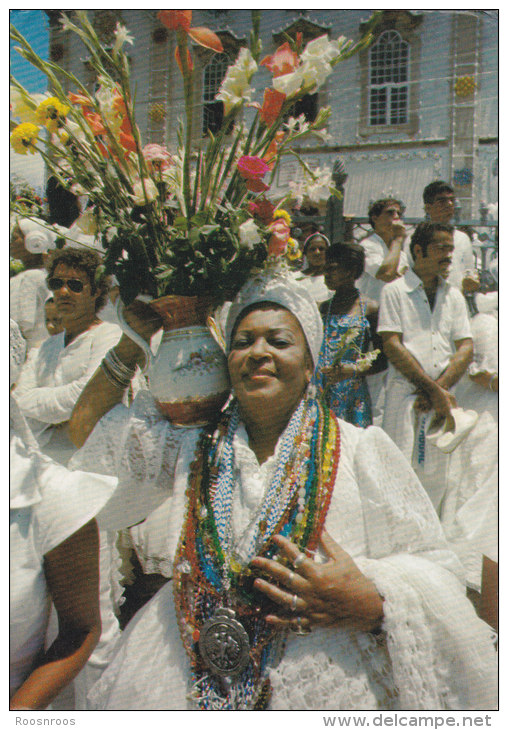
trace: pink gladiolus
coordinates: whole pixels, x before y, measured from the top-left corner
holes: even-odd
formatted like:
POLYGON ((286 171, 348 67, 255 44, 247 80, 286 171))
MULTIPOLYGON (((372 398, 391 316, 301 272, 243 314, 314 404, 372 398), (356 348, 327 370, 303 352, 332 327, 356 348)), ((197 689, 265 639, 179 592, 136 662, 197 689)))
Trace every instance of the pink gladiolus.
POLYGON ((285 42, 271 56, 267 56, 261 61, 261 65, 265 65, 272 73, 274 78, 293 72, 299 64, 299 59, 297 53, 292 50, 288 42, 285 42))
POLYGON ((153 167, 161 170, 167 168, 173 163, 171 155, 166 147, 153 143, 144 146, 143 151, 143 155, 149 167, 153 167))
POLYGON ((290 228, 286 221, 280 217, 267 227, 272 233, 269 241, 268 248, 268 255, 282 255, 285 251, 291 233, 290 228))
POLYGON ((240 174, 245 180, 258 180, 264 176, 269 171, 269 167, 261 158, 253 156, 242 156, 237 163, 237 167, 240 174))

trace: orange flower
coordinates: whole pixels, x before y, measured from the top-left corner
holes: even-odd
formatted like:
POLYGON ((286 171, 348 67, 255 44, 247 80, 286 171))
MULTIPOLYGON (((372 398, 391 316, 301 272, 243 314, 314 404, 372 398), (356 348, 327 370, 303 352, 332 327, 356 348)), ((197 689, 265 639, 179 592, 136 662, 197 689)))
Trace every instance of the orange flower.
POLYGON ((81 93, 75 94, 77 93, 69 92, 68 94, 68 98, 71 104, 75 104, 79 105, 83 107, 91 106, 92 104, 90 98, 81 93))
POLYGON ((135 141, 132 135, 126 133, 120 130, 119 137, 120 143, 124 148, 130 152, 136 152, 137 149, 135 141))
POLYGON ((122 116, 126 114, 126 110, 125 101, 122 95, 118 92, 114 90, 114 97, 112 105, 116 113, 122 116))
POLYGON ((190 28, 192 20, 192 10, 161 10, 157 15, 158 19, 167 27, 171 30, 177 30, 180 28, 187 33, 190 28))
POLYGON ((197 43, 202 46, 214 51, 218 53, 222 53, 224 49, 220 38, 213 32, 207 28, 203 27, 196 27, 190 29, 188 32, 189 36, 197 43))
POLYGON ((99 141, 98 146, 98 147, 101 153, 105 159, 107 159, 111 156, 110 155, 108 148, 101 143, 99 141))
POLYGON ((202 46, 219 53, 223 52, 223 46, 218 36, 206 27, 197 27, 191 28, 192 16, 192 10, 161 10, 157 15, 160 21, 171 30, 181 30, 186 33, 197 43, 202 46))
MULTIPOLYGON (((178 45, 175 50, 175 57, 176 61, 181 73, 183 74, 183 70, 181 60, 180 51, 178 45)), ((187 48, 187 64, 190 71, 192 71, 193 67, 193 64, 191 56, 189 51, 187 48)))
POLYGON ((278 148, 284 137, 284 132, 280 129, 276 134, 274 138, 265 152, 262 159, 264 160, 271 170, 275 164, 278 148))
POLYGON ((267 127, 270 127, 276 120, 281 110, 286 97, 284 93, 271 88, 265 90, 264 94, 263 105, 260 111, 261 118, 267 127))
POLYGON ((120 129, 124 134, 132 136, 132 127, 130 122, 128 116, 124 116, 120 129))
POLYGON ((293 72, 299 64, 299 59, 297 53, 292 50, 288 42, 286 42, 279 47, 273 55, 265 57, 261 62, 261 65, 265 65, 272 73, 274 78, 293 72))
POLYGON ((99 114, 84 110, 84 115, 89 125, 94 136, 105 134, 106 130, 103 124, 101 116, 99 114))

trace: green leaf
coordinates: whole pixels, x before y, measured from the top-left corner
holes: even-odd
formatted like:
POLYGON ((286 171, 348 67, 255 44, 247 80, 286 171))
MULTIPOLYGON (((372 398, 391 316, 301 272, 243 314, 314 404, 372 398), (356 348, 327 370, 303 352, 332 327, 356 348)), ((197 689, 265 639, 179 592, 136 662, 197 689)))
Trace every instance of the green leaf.
POLYGON ((174 219, 173 224, 174 227, 179 230, 186 230, 187 228, 187 218, 183 216, 179 216, 174 219))

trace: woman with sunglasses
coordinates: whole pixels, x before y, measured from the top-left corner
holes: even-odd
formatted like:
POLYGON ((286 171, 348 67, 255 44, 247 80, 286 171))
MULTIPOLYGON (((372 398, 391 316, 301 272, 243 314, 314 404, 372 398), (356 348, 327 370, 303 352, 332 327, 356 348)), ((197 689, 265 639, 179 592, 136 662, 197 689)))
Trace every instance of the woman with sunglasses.
POLYGON ((95 284, 95 274, 101 258, 95 252, 78 249, 66 248, 52 252, 47 262, 47 285, 52 294, 64 328, 63 332, 48 339, 41 346, 36 356, 27 363, 20 376, 15 395, 18 404, 24 416, 30 419, 32 429, 45 453, 61 463, 65 463, 75 450, 66 434, 65 425, 82 390, 109 348, 119 341, 121 329, 115 324, 101 322, 96 314, 106 300, 109 283, 106 277, 95 284))

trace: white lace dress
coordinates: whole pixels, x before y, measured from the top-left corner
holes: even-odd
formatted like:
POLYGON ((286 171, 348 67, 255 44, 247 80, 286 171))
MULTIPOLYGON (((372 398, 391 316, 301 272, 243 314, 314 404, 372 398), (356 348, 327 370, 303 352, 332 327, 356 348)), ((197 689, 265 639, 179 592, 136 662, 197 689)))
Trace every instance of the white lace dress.
MULTIPOLYGON (((341 454, 335 487, 325 525, 329 533, 354 559, 361 570, 374 581, 384 600, 384 630, 379 637, 360 631, 317 627, 304 638, 289 633, 286 651, 279 665, 269 670, 273 691, 269 710, 464 709, 492 709, 496 703, 496 661, 488 627, 477 618, 454 571, 461 572, 454 554, 448 550, 431 504, 402 455, 380 428, 359 429, 341 421, 341 454)), ((140 519, 171 496, 166 529, 168 554, 174 555, 184 516, 187 480, 199 430, 177 430, 162 419, 149 393, 140 393, 129 411, 118 405, 98 424, 82 450, 74 457, 73 466, 118 473, 120 488, 99 516, 99 523, 119 527, 140 519)), ((110 665, 90 694, 91 706, 97 709, 196 709, 189 696, 189 663, 180 639, 173 602, 172 583, 167 583, 133 619, 124 632, 110 665)), ((233 526, 237 537, 253 514, 274 469, 277 453, 260 467, 248 445, 244 430, 239 428, 234 443, 237 490, 234 497, 233 526)))

